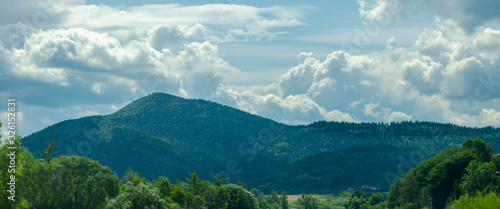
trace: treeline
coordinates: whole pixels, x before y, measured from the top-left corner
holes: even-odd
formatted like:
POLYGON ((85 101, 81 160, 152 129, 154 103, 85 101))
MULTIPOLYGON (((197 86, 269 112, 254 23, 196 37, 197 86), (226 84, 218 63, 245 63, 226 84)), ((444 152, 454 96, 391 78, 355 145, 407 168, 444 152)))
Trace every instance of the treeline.
POLYGON ((420 158, 411 159, 411 163, 404 159, 402 160, 407 163, 404 171, 398 169, 398 164, 403 163, 400 156, 407 156, 411 153, 423 153, 419 147, 399 147, 387 145, 367 145, 335 150, 337 151, 319 153, 293 163, 282 170, 274 173, 264 178, 255 180, 249 180, 248 185, 258 189, 268 194, 273 190, 284 190, 292 194, 299 194, 303 193, 308 194, 316 193, 323 194, 340 193, 350 187, 357 188, 361 188, 363 184, 374 188, 375 192, 385 192, 389 190, 392 183, 400 176, 419 164, 427 157, 433 156, 438 153, 433 152, 420 158))
MULTIPOLYGON (((268 119, 215 103, 203 100, 186 99, 162 93, 155 93, 131 103, 113 114, 102 116, 93 116, 60 122, 24 138, 24 144, 36 157, 40 150, 40 139, 48 139, 52 134, 56 134, 58 146, 54 152, 69 155, 84 156, 98 161, 120 174, 126 173, 130 163, 137 166, 133 168, 150 181, 161 175, 168 176, 173 179, 185 179, 187 171, 196 170, 201 179, 211 179, 210 171, 217 172, 226 177, 228 162, 236 162, 243 172, 230 176, 232 181, 243 180, 249 184, 276 173, 294 163, 317 154, 358 146, 375 145, 404 147, 412 149, 421 145, 430 146, 438 152, 445 149, 459 147, 468 138, 480 137, 488 141, 496 150, 500 150, 500 128, 489 127, 475 128, 429 122, 356 123, 318 121, 309 125, 293 126, 278 123, 268 119)), ((330 174, 332 171, 311 173, 312 179, 333 179, 342 182, 350 182, 339 175, 320 176, 322 174, 330 174)), ((312 186, 305 191, 292 191, 318 193, 327 191, 332 181, 315 182, 315 184, 329 186, 316 191, 317 186, 312 186)), ((305 177, 296 182, 311 182, 305 177)), ((266 191, 281 188, 266 187, 266 191)), ((365 175, 361 179, 373 178, 365 175)))
POLYGON ((337 200, 320 201, 312 196, 303 194, 295 203, 288 202, 288 195, 283 191, 280 196, 273 190, 269 196, 256 189, 248 190, 244 183, 230 184, 228 179, 224 179, 217 175, 212 182, 199 179, 196 172, 190 173, 188 178, 184 181, 178 180, 173 185, 168 178, 161 176, 150 182, 131 169, 120 179, 111 169, 85 157, 61 155, 53 158, 54 144, 49 144, 47 148, 42 151, 43 155, 39 159, 35 159, 27 149, 20 144, 20 138, 18 138, 15 145, 3 144, 0 148, 1 161, 0 166, 7 167, 9 162, 8 155, 11 151, 8 147, 16 146, 16 169, 14 173, 10 173, 6 170, 0 171, 0 185, 7 185, 11 180, 11 175, 15 175, 15 186, 13 194, 6 189, 0 190, 0 209, 26 209, 30 208, 47 209, 56 209, 60 208, 71 209, 184 209, 278 209, 301 208, 313 209, 326 208, 345 208, 351 205, 373 205, 381 203, 383 199, 381 194, 373 195, 369 200, 362 191, 357 191, 353 194, 345 193, 337 200), (8 200, 10 196, 13 200, 8 200))
MULTIPOLYGON (((10 180, 10 175, 15 174, 15 193, 10 193, 5 188, 1 190, 0 208, 4 209, 13 208, 71 208, 88 209, 104 208, 108 209, 143 208, 243 208, 257 208, 257 199, 253 193, 248 192, 243 184, 229 184, 227 179, 216 177, 212 183, 198 179, 196 172, 190 173, 190 178, 171 184, 168 178, 161 177, 150 182, 130 169, 121 179, 107 167, 101 165, 96 161, 84 157, 72 156, 60 156, 53 158, 35 159, 27 149, 22 147, 18 144, 19 148, 16 152, 16 173, 8 173, 6 169, 1 171, 0 182, 3 188, 10 180), (12 196, 13 201, 8 200, 8 196, 12 196)), ((2 158, 0 166, 7 167, 9 162, 7 155, 10 151, 5 143, 0 150, 2 158)))
POLYGON ((423 145, 432 145, 434 149, 440 151, 445 149, 459 147, 466 139, 478 137, 487 140, 496 150, 500 150, 500 129, 493 127, 481 127, 483 128, 459 126, 452 124, 445 124, 433 122, 405 121, 401 122, 379 123, 359 123, 318 121, 306 126, 296 126, 278 135, 269 143, 270 147, 265 155, 271 158, 280 160, 284 159, 288 162, 293 162, 323 151, 331 151, 336 149, 356 146, 375 145, 389 145, 401 147, 413 147, 423 145))
MULTIPOLYGON (((96 161, 85 157, 60 155, 55 157, 55 144, 53 139, 47 147, 43 147, 37 160, 22 144, 19 136, 14 145, 3 144, 0 148, 0 184, 4 189, 0 190, 0 208, 31 208, 54 209, 58 208, 79 209, 91 208, 106 209, 166 208, 227 209, 239 208, 266 209, 294 208, 315 209, 342 208, 351 209, 374 208, 498 208, 500 189, 500 155, 494 155, 493 147, 479 138, 465 140, 459 148, 448 149, 426 160, 391 185, 387 196, 379 193, 368 195, 359 190, 352 193, 345 192, 339 197, 333 197, 321 201, 314 196, 303 194, 294 202, 288 202, 287 188, 280 188, 281 194, 275 191, 265 191, 267 195, 257 189, 250 189, 243 183, 231 184, 228 179, 217 176, 211 182, 198 178, 198 174, 194 171, 184 180, 176 179, 174 184, 167 178, 161 176, 153 180, 148 180, 129 168, 121 178, 109 168, 100 164, 96 161), (15 152, 15 168, 5 169, 12 167, 11 152, 15 152), (18 147, 15 151, 7 147, 18 147)), ((339 165, 336 160, 348 161, 357 155, 362 157, 385 158, 383 149, 377 151, 376 146, 347 149, 334 155, 329 154, 312 156, 296 164, 292 165, 308 171, 289 170, 288 176, 274 176, 278 182, 279 178, 291 178, 299 172, 310 176, 302 184, 296 179, 294 187, 308 187, 311 179, 323 177, 322 173, 335 173, 343 169, 349 170, 357 165, 339 165), (330 165, 326 170, 321 167, 330 165)), ((367 159, 364 163, 380 166, 367 159)))
POLYGON ((497 208, 500 206, 498 196, 500 193, 500 155, 494 155, 492 147, 481 139, 477 138, 473 140, 468 138, 462 145, 462 148, 446 149, 439 154, 423 162, 392 185, 388 195, 388 208, 443 208, 447 207, 452 208, 497 208), (475 204, 482 204, 482 207, 473 207, 475 204))

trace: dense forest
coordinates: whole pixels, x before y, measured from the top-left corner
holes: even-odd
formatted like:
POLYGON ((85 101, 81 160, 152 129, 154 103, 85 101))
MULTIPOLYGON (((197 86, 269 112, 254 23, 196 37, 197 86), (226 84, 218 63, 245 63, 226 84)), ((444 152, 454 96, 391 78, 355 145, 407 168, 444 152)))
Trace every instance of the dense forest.
MULTIPOLYGON (((311 195, 303 194, 294 202, 288 201, 287 191, 282 191, 280 196, 274 189, 267 195, 255 188, 249 189, 242 181, 232 185, 229 180, 216 175, 211 182, 200 179, 194 170, 185 181, 177 179, 174 185, 167 177, 160 176, 156 179, 149 181, 130 169, 120 178, 111 169, 85 157, 61 155, 54 157, 53 141, 43 151, 42 159, 35 159, 29 151, 21 144, 22 140, 19 136, 13 145, 3 144, 0 148, 1 159, 0 166, 8 167, 12 145, 16 147, 16 170, 12 174, 3 169, 0 173, 0 185, 15 185, 14 188, 0 190, 0 208, 84 208, 100 209, 176 208, 253 209, 279 209, 300 208, 307 209, 346 208, 350 209, 373 208, 448 208, 456 209, 475 208, 497 208, 500 204, 500 155, 494 155, 492 147, 479 138, 466 140, 460 148, 447 149, 428 159, 396 181, 391 187, 387 197, 380 193, 367 194, 359 189, 353 192, 344 192, 338 196, 320 200, 311 195), (15 180, 10 176, 15 175, 15 180)), ((360 150, 350 150, 345 153, 360 153, 365 149, 371 150, 376 148, 360 148, 360 150)))
POLYGON ((361 189, 363 184, 376 189, 372 190, 367 188, 366 190, 373 192, 388 191, 390 186, 397 178, 392 175, 404 174, 425 159, 418 159, 414 162, 409 162, 408 168, 399 172, 397 165, 402 163, 401 156, 407 156, 416 149, 386 145, 368 145, 366 146, 359 146, 327 152, 320 153, 295 162, 283 169, 267 177, 248 182, 248 185, 257 188, 262 191, 268 193, 272 190, 279 188, 293 194, 307 193, 330 194, 345 191, 350 187, 361 189))
POLYGON ((102 116, 94 116, 60 122, 24 138, 23 143, 36 158, 42 155, 41 146, 49 143, 51 138, 55 138, 56 147, 53 151, 56 155, 81 156, 97 161, 102 165, 107 166, 121 176, 131 168, 150 181, 166 175, 171 179, 182 179, 189 177, 187 173, 196 170, 199 177, 203 179, 211 179, 217 174, 233 183, 244 181, 250 186, 266 192, 285 188, 296 193, 329 193, 343 191, 349 187, 360 188, 363 184, 378 188, 382 192, 387 192, 390 186, 399 177, 426 159, 445 149, 459 147, 465 139, 478 137, 484 139, 496 150, 500 150, 500 129, 491 127, 475 128, 429 122, 353 123, 320 121, 307 125, 292 126, 283 124, 233 108, 208 101, 196 99, 186 99, 163 93, 154 93, 129 104, 113 114, 102 116), (284 179, 286 175, 294 178, 284 179), (314 186, 302 186, 307 183, 314 186), (397 168, 402 163, 403 169, 397 168))

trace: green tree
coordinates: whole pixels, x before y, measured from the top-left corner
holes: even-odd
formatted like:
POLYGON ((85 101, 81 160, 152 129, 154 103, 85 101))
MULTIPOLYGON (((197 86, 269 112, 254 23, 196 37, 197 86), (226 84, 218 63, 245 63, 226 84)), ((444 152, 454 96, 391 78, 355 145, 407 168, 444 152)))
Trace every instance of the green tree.
POLYGON ((404 205, 404 204, 416 202, 420 191, 419 185, 412 173, 408 173, 410 174, 406 175, 404 181, 402 182, 402 186, 400 190, 400 194, 398 199, 399 205, 404 205))
POLYGON ((460 187, 463 192, 471 195, 475 194, 477 190, 478 191, 483 192, 484 190, 489 191, 494 191, 499 192, 499 185, 500 181, 499 177, 495 173, 495 165, 492 163, 483 163, 473 160, 466 169, 467 173, 463 176, 462 181, 460 187))
POLYGON ((19 190, 20 194, 26 199, 30 208, 54 208, 57 203, 54 194, 51 190, 52 186, 53 173, 53 169, 51 165, 42 159, 38 159, 30 158, 27 163, 32 166, 26 166, 22 169, 23 174, 20 178, 21 185, 19 190))
POLYGON ((126 171, 124 176, 122 178, 123 183, 133 182, 134 180, 135 179, 140 178, 137 171, 133 171, 131 167, 129 167, 127 171, 126 171))
POLYGON ((176 185, 170 195, 170 197, 173 201, 177 203, 182 207, 185 205, 186 198, 186 194, 179 185, 176 185))
POLYGON ((380 193, 375 193, 377 194, 372 194, 369 199, 368 201, 369 205, 375 205, 384 201, 383 195, 380 193))
POLYGON ((230 199, 228 203, 227 209, 252 209, 257 207, 257 200, 252 193, 249 192, 241 186, 239 185, 229 184, 224 186, 227 189, 230 196, 230 199))
POLYGON ((272 190, 271 193, 270 199, 269 201, 271 204, 276 203, 280 203, 280 201, 278 197, 278 195, 276 191, 272 190))
POLYGON ((196 195, 193 197, 193 199, 191 203, 191 207, 189 208, 198 209, 203 209, 207 207, 205 207, 206 203, 203 197, 196 195))
POLYGON ((218 173, 214 178, 214 182, 216 186, 219 186, 227 184, 229 181, 230 180, 226 178, 222 178, 218 173))
POLYGON ((319 208, 317 204, 319 202, 318 199, 315 198, 309 195, 303 194, 301 194, 301 197, 297 199, 297 204, 303 208, 304 209, 317 209, 319 208))
POLYGON ((366 203, 366 199, 357 197, 358 196, 354 196, 350 201, 348 209, 358 209, 362 208, 362 205, 366 203))
POLYGON ((55 133, 51 134, 50 141, 47 148, 45 148, 45 145, 43 140, 41 138, 41 147, 42 155, 44 156, 39 156, 39 158, 43 159, 48 162, 50 162, 51 161, 53 157, 53 153, 56 147, 55 137, 56 139, 55 133))
POLYGON ((210 184, 210 182, 199 179, 195 171, 192 172, 194 173, 190 173, 190 178, 186 178, 186 179, 188 186, 188 191, 192 192, 195 195, 202 195, 207 191, 210 184))
MULTIPOLYGON (((7 140, 0 148, 0 167, 1 165, 0 174, 0 184, 2 189, 0 191, 0 198, 2 199, 0 202, 0 208, 10 209, 11 208, 21 207, 24 201, 22 197, 17 193, 21 190, 18 188, 24 184, 20 181, 20 177, 22 180, 22 169, 28 166, 25 161, 33 157, 26 148, 21 147, 21 136, 15 136, 14 144, 9 144, 7 140), (17 149, 9 149, 9 147, 17 147, 17 149), (9 196, 13 198, 13 200, 9 200, 9 196), (14 159, 10 157, 16 157, 14 159)), ((0 128, 2 127, 2 123, 0 123, 0 128)))
POLYGON ((270 209, 271 207, 271 206, 264 196, 263 193, 262 193, 257 196, 257 198, 258 204, 260 209, 270 209))
POLYGON ((160 193, 163 198, 168 197, 172 191, 173 187, 168 178, 161 176, 160 176, 156 182, 154 184, 155 187, 158 188, 158 189, 160 193))
POLYGON ((388 207, 390 208, 394 208, 398 205, 398 200, 400 195, 400 191, 402 187, 402 179, 398 179, 395 183, 391 185, 388 195, 387 202, 388 200, 388 207))
POLYGON ((230 195, 226 188, 221 186, 216 186, 215 188, 214 186, 210 193, 214 197, 209 198, 208 204, 207 205, 209 209, 223 209, 227 208, 228 204, 228 203, 230 200, 230 195))
POLYGON ((473 140, 469 138, 462 145, 463 148, 473 150, 478 156, 480 161, 482 162, 486 162, 490 160, 492 156, 493 149, 491 145, 490 144, 486 144, 482 139, 478 138, 476 138, 473 140))
POLYGON ((108 201, 106 205, 106 209, 135 209, 139 208, 152 209, 163 209, 167 208, 167 204, 166 204, 164 199, 160 197, 160 193, 158 189, 149 183, 140 182, 139 184, 135 185, 131 182, 128 182, 124 191, 124 192, 119 195, 115 198, 108 201))
POLYGON ((281 205, 282 209, 289 209, 289 204, 287 199, 288 199, 287 195, 285 191, 283 191, 281 195, 281 205))
POLYGON ((450 205, 449 209, 469 209, 473 208, 490 209, 496 209, 499 207, 500 203, 500 198, 497 194, 493 193, 490 193, 483 197, 480 193, 475 194, 477 195, 472 196, 468 194, 465 195, 460 197, 460 199, 450 205))
POLYGON ((57 202, 56 206, 60 208, 102 208, 107 198, 113 198, 117 196, 119 192, 119 179, 108 167, 102 166, 96 161, 84 157, 70 156, 61 156, 51 160, 50 164, 51 164, 53 171, 53 175, 51 189, 57 202))

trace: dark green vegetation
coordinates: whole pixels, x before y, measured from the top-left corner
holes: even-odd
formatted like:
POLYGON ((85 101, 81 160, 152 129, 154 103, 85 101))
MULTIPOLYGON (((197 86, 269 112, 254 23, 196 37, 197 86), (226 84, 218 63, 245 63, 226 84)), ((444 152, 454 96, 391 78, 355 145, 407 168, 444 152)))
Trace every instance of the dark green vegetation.
MULTIPOLYGON (((35 159, 27 149, 20 146, 18 140, 16 154, 16 172, 10 173, 6 170, 2 169, 0 173, 0 184, 2 188, 0 195, 0 208, 5 209, 17 208, 19 209, 30 208, 55 209, 59 208, 72 209, 137 209, 142 208, 155 209, 178 208, 208 208, 247 209, 258 208, 257 198, 251 193, 247 191, 244 185, 228 184, 226 179, 216 178, 214 184, 199 179, 194 171, 186 181, 177 181, 176 185, 171 184, 168 178, 161 177, 150 182, 130 170, 125 174, 121 181, 110 168, 101 165, 96 161, 84 157, 74 156, 60 156, 53 158, 49 161, 45 159, 35 159), (10 180, 10 175, 15 175, 15 193, 11 194, 4 188, 10 180), (13 201, 8 200, 8 196, 12 196, 13 201)), ((6 162, 9 162, 7 154, 11 151, 6 144, 0 147, 1 165, 6 167, 6 162)))
MULTIPOLYGON (((273 189, 267 196, 257 189, 248 189, 244 183, 231 184, 228 179, 216 175, 211 183, 200 179, 194 170, 184 181, 178 179, 173 185, 167 177, 160 176, 150 182, 129 168, 121 179, 109 168, 85 157, 60 155, 55 157, 56 140, 53 136, 47 146, 41 147, 40 159, 35 159, 27 149, 20 144, 25 141, 17 136, 15 154, 15 172, 3 168, 0 173, 0 185, 15 184, 15 193, 6 189, 0 190, 0 208, 70 208, 125 209, 148 208, 180 208, 269 209, 292 208, 310 209, 343 208, 351 209, 374 208, 498 208, 500 189, 500 155, 495 155, 491 145, 478 138, 465 140, 460 147, 447 149, 424 161, 404 175, 391 185, 387 197, 380 193, 366 193, 359 189, 351 193, 345 192, 341 195, 321 201, 311 195, 302 194, 295 202, 289 202, 287 193, 283 190, 280 196, 273 189), (11 202, 8 197, 17 200, 11 202)), ((331 152, 324 152, 296 161, 292 165, 269 177, 277 182, 274 186, 265 185, 261 188, 284 187, 293 190, 302 186, 306 190, 314 190, 309 184, 328 191, 328 186, 346 185, 335 179, 335 175, 321 173, 340 173, 337 178, 342 178, 356 182, 361 178, 372 178, 365 181, 375 181, 381 176, 377 174, 354 174, 346 171, 355 167, 348 163, 340 164, 334 160, 357 161, 369 164, 361 167, 374 169, 383 165, 378 162, 385 160, 389 163, 397 162, 394 156, 398 155, 399 166, 409 166, 401 158, 403 151, 407 153, 413 149, 401 147, 384 145, 370 145, 353 147, 331 152), (322 185, 318 182, 335 181, 329 185, 322 185), (307 176, 304 181, 294 175, 307 176), (309 169, 306 171, 294 168, 309 169)), ((8 168, 13 150, 5 144, 0 147, 0 167, 8 168)), ((422 148, 409 152, 409 161, 419 162, 411 157, 418 155, 422 158, 426 155, 422 148)))
MULTIPOLYGON (((359 187, 368 183, 370 187, 376 187, 378 191, 388 191, 392 180, 392 176, 386 174, 398 174, 397 165, 403 162, 397 157, 407 156, 416 149, 386 145, 374 145, 372 146, 360 146, 333 151, 320 153, 292 163, 291 165, 282 170, 264 178, 249 182, 248 185, 253 185, 260 190, 269 193, 271 189, 278 188, 283 189, 291 194, 310 193, 328 194, 334 192, 341 192, 341 190, 334 191, 333 188, 340 188, 345 190, 349 187, 359 187)), ((400 173, 405 173, 410 170, 405 170, 400 173)), ((416 163, 420 163, 419 159, 416 163)))
POLYGON ((24 138, 23 143, 33 155, 43 157, 41 142, 49 144, 48 139, 55 135, 55 149, 51 150, 55 155, 59 154, 84 156, 110 168, 122 176, 130 167, 149 180, 164 176, 174 179, 185 179, 187 173, 194 170, 202 179, 212 179, 217 173, 233 182, 244 181, 251 187, 260 189, 268 194, 272 190, 286 190, 295 193, 326 193, 339 192, 350 187, 373 186, 386 191, 391 183, 422 161, 448 148, 458 147, 468 138, 480 137, 488 141, 496 150, 500 150, 500 129, 491 127, 481 128, 470 128, 453 125, 425 122, 371 123, 316 122, 306 126, 289 126, 232 108, 203 100, 185 99, 162 93, 155 93, 131 103, 115 113, 104 116, 94 116, 61 122, 24 138))
POLYGON ((493 155, 493 148, 477 137, 475 140, 468 139, 463 143, 462 148, 455 148, 445 150, 430 159, 426 160, 392 185, 388 195, 388 204, 389 208, 417 208, 430 207, 432 201, 433 208, 444 208, 447 206, 453 208, 498 208, 498 195, 500 191, 500 155, 493 155), (475 204, 484 204, 485 207, 467 207, 475 204), (494 193, 484 198, 477 197, 489 193, 494 193))
MULTIPOLYGON (((247 209, 332 208, 349 206, 357 198, 367 198, 365 194, 359 191, 353 194, 347 194, 336 200, 330 199, 324 203, 309 195, 303 195, 294 203, 288 202, 287 194, 283 191, 280 196, 274 191, 267 197, 255 188, 248 192, 246 185, 240 182, 236 184, 230 184, 227 179, 217 176, 213 179, 213 183, 199 179, 196 172, 190 173, 188 178, 184 181, 178 180, 173 185, 168 178, 161 176, 152 181, 145 180, 130 168, 121 179, 107 167, 101 165, 96 161, 84 157, 60 155, 54 158, 48 148, 44 159, 35 159, 27 149, 21 146, 21 138, 19 137, 14 145, 5 144, 0 147, 1 165, 6 167, 9 160, 8 154, 12 151, 7 147, 16 146, 16 172, 10 173, 6 170, 0 170, 0 185, 7 185, 11 180, 10 176, 15 175, 15 193, 9 193, 3 188, 0 193, 0 209, 32 209, 36 208, 49 209, 63 208, 68 209, 179 209, 247 209), (14 201, 8 200, 10 195, 14 201)), ((363 202, 364 206, 384 200, 380 194, 371 197, 369 202, 363 202)))

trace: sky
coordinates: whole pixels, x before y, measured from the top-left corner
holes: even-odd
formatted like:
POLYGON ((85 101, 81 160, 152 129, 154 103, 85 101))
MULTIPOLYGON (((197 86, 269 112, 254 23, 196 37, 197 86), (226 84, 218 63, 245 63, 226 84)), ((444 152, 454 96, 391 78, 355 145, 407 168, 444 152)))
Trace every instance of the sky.
POLYGON ((431 121, 476 127, 500 125, 500 1, 486 0, 471 1, 463 0, 365 0, 309 1, 261 0, 171 1, 149 0, 138 1, 60 0, 39 1, 31 0, 3 1, 0 10, 0 102, 0 122, 7 122, 7 98, 15 98, 17 102, 17 133, 25 136, 61 121, 94 115, 110 114, 137 99, 155 92, 163 92, 187 98, 200 98, 216 102, 289 124, 307 124, 318 120, 356 122, 431 121))

